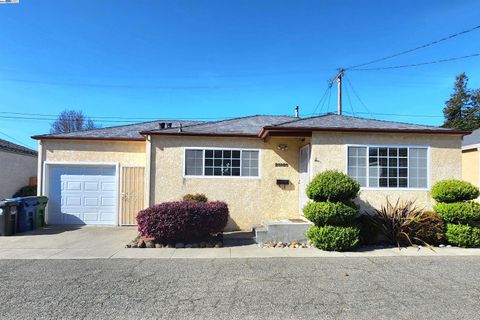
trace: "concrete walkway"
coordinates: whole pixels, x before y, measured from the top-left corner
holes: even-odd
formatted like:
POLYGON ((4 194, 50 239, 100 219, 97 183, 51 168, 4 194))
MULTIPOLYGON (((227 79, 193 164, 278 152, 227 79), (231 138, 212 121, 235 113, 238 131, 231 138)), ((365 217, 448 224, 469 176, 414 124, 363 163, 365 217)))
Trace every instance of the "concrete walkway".
POLYGON ((0 237, 0 259, 114 259, 118 258, 127 259, 200 259, 241 258, 278 258, 301 257, 320 257, 324 258, 345 257, 391 257, 414 256, 480 256, 480 249, 444 248, 434 248, 434 251, 427 248, 386 248, 362 248, 352 252, 329 252, 311 248, 300 248, 296 249, 284 248, 260 248, 256 245, 243 245, 221 248, 199 248, 195 249, 189 248, 178 249, 168 248, 151 248, 147 249, 131 248, 125 248, 125 244, 135 237, 137 232, 135 227, 96 227, 92 226, 66 227, 52 226, 27 233, 19 234, 9 237, 0 237))

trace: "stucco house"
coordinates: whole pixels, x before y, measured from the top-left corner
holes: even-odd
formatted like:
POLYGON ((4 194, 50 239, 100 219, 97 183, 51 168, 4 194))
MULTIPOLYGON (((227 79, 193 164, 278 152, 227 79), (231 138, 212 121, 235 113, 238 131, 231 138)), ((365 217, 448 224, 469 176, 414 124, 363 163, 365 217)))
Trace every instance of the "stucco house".
POLYGON ((166 120, 63 134, 33 136, 39 141, 38 193, 50 197, 47 213, 47 223, 76 223, 122 225, 135 224, 135 216, 139 209, 157 203, 181 199, 186 193, 205 193, 209 199, 226 201, 230 209, 229 229, 246 229, 265 220, 299 218, 306 203, 305 188, 311 177, 325 170, 334 169, 345 172, 359 181, 362 187, 358 201, 364 206, 381 206, 387 196, 391 198, 415 199, 419 205, 429 208, 433 204, 429 194, 429 187, 438 180, 450 178, 461 179, 461 146, 463 131, 420 125, 367 119, 333 114, 306 118, 284 116, 258 115, 208 122, 166 120))
POLYGON ((476 129, 471 134, 464 136, 462 143, 462 179, 468 181, 477 186, 480 186, 480 151, 479 153, 480 145, 480 129, 476 129))
POLYGON ((33 150, 5 140, 0 139, 0 199, 11 197, 21 188, 29 185, 31 177, 36 177, 37 173, 37 152, 33 150))

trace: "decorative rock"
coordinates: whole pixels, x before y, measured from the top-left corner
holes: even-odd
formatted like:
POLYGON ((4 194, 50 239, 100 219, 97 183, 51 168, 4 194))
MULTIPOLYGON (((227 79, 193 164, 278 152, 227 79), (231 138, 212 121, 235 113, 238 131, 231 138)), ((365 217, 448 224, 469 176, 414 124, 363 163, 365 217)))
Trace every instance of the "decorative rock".
POLYGON ((446 246, 444 244, 440 244, 439 246, 440 248, 444 248, 446 246))
POLYGON ((191 244, 192 248, 198 248, 199 246, 199 244, 197 243, 193 243, 191 244))
POLYGON ((185 247, 184 243, 178 242, 180 243, 176 243, 175 246, 175 248, 184 248, 185 247))
POLYGON ((172 244, 170 243, 165 246, 168 248, 174 248, 176 247, 172 244))
POLYGON ((205 248, 207 245, 207 243, 203 241, 199 243, 200 248, 205 248))
POLYGON ((164 247, 163 244, 159 243, 155 243, 155 248, 163 248, 164 247))
POLYGON ((132 245, 130 243, 126 245, 126 248, 131 248, 132 245))
POLYGON ((131 248, 138 248, 138 245, 135 243, 131 245, 131 248))
POLYGON ((295 245, 300 245, 300 241, 296 240, 294 240, 291 242, 291 246, 292 244, 295 248, 295 245))
POLYGON ((155 243, 152 241, 150 240, 146 242, 146 248, 153 248, 155 247, 155 243))
POLYGON ((448 248, 449 248, 453 247, 450 245, 445 246, 448 248))
POLYGON ((207 248, 213 248, 215 246, 214 243, 208 242, 206 245, 207 248))
POLYGON ((142 239, 138 241, 138 244, 137 244, 139 248, 145 248, 146 246, 146 244, 144 240, 142 239))
POLYGON ((187 244, 186 243, 185 248, 192 248, 192 244, 187 244))
POLYGON ((223 243, 220 241, 219 241, 215 244, 215 248, 222 248, 223 247, 223 243))

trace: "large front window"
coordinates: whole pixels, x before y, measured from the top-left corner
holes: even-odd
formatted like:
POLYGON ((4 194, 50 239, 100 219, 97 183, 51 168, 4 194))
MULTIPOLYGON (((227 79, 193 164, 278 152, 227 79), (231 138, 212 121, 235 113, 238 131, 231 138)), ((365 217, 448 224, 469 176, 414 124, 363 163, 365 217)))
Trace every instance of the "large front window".
POLYGON ((348 175, 358 181, 362 187, 379 188, 428 188, 427 167, 427 147, 409 147, 383 146, 379 147, 375 146, 348 146, 348 175))
POLYGON ((185 175, 190 176, 236 176, 257 177, 259 174, 259 151, 257 150, 229 149, 185 149, 185 175))

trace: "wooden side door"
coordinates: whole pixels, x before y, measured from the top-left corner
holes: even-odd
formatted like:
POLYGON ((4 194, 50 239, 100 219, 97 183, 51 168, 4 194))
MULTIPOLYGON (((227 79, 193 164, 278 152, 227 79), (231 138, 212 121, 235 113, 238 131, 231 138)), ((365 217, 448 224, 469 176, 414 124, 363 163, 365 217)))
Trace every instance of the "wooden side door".
POLYGON ((144 208, 144 193, 145 183, 144 179, 145 169, 144 167, 122 167, 121 186, 121 225, 135 225, 138 212, 144 208))

